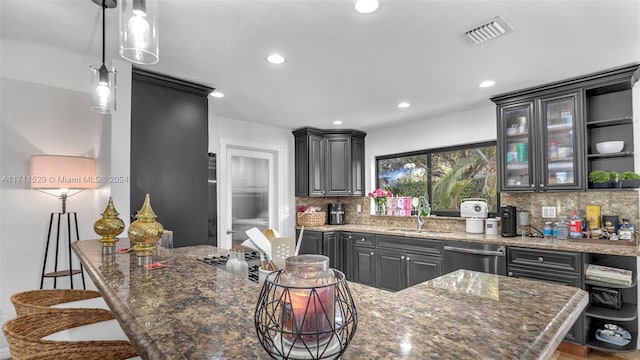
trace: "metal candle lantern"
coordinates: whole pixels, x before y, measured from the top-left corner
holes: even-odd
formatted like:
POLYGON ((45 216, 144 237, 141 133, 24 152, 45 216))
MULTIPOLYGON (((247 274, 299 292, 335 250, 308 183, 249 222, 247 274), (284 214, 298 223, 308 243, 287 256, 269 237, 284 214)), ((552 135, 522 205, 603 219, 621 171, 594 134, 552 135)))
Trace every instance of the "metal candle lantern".
POLYGON ((301 255, 287 258, 285 269, 268 275, 262 288, 255 311, 255 326, 261 344, 273 359, 337 359, 344 352, 355 333, 357 321, 356 309, 343 272, 328 267, 329 259, 321 255, 301 255))

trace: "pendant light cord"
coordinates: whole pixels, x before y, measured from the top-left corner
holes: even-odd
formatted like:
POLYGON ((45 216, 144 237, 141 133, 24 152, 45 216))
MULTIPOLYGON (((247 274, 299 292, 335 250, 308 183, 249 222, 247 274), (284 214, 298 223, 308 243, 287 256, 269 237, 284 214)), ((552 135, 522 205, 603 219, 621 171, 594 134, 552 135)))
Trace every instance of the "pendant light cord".
POLYGON ((102 62, 103 66, 105 62, 105 5, 106 7, 105 2, 107 0, 102 0, 102 62))

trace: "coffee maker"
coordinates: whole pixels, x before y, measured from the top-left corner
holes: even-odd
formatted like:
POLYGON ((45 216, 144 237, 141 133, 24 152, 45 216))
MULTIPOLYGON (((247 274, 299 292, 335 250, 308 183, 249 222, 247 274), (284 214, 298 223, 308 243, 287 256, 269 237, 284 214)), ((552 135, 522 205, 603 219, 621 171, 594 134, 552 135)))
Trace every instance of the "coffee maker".
POLYGON ((345 219, 344 204, 342 203, 328 203, 328 221, 330 225, 341 225, 345 223, 345 219))
POLYGON ((501 228, 501 235, 504 237, 513 237, 517 236, 517 212, 515 206, 504 206, 500 208, 501 228))

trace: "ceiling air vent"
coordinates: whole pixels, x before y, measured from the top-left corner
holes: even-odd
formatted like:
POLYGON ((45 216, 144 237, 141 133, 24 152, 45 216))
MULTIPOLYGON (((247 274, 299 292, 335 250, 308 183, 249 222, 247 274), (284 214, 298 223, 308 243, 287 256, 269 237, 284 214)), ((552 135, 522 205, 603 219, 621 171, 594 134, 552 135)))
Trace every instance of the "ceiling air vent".
POLYGON ((500 17, 496 17, 494 18, 479 24, 461 33, 462 37, 466 39, 471 45, 478 45, 506 34, 513 31, 511 27, 500 17))

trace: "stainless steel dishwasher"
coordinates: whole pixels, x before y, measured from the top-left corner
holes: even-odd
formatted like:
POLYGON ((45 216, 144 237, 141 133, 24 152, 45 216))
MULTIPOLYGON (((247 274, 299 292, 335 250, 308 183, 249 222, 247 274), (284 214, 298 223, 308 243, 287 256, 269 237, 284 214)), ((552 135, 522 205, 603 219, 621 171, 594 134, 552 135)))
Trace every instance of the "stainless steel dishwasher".
POLYGON ((456 241, 446 241, 444 244, 444 274, 460 269, 464 269, 494 274, 506 275, 506 247, 501 245, 475 243, 456 241))

